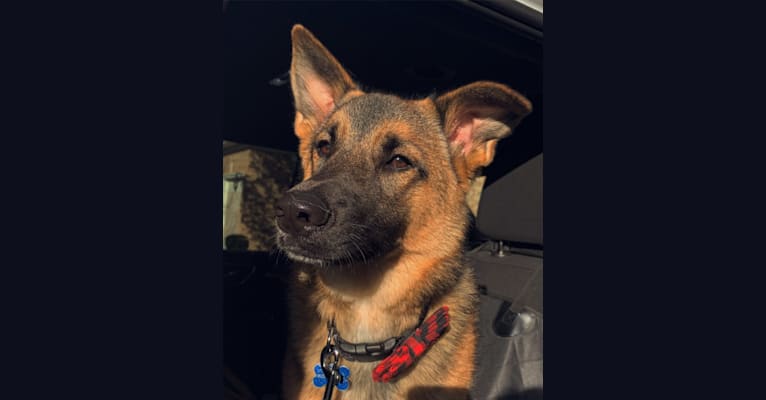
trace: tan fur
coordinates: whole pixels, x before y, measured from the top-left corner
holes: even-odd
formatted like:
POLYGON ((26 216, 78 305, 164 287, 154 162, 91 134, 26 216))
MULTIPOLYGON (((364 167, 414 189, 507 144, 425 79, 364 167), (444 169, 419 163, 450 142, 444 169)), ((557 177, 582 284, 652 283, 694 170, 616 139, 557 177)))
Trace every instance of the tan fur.
POLYGON ((351 168, 365 168, 388 134, 394 133, 401 139, 402 148, 428 170, 427 184, 419 184, 416 170, 408 170, 385 179, 384 192, 392 193, 397 205, 410 210, 406 228, 395 250, 374 260, 366 260, 365 268, 323 268, 297 263, 293 268, 290 298, 290 334, 284 366, 284 395, 286 399, 321 399, 324 389, 312 386, 313 369, 327 336, 326 322, 334 318, 343 338, 352 342, 375 342, 399 335, 417 325, 421 308, 430 300, 429 314, 444 305, 448 306, 451 319, 449 330, 408 370, 390 383, 374 383, 370 374, 377 362, 342 362, 351 369, 351 389, 344 392, 336 390, 333 399, 464 399, 468 397, 475 367, 477 293, 472 270, 463 264, 462 245, 467 229, 465 195, 474 172, 493 161, 497 140, 508 135, 517 122, 532 110, 529 101, 500 83, 481 82, 457 89, 435 100, 427 99, 406 101, 401 115, 370 128, 361 142, 354 142, 353 152, 348 150, 353 118, 344 105, 365 94, 350 79, 336 59, 303 26, 297 25, 292 30, 293 48, 291 79, 296 106, 295 133, 300 141, 299 151, 304 171, 304 185, 309 185, 320 161, 315 150, 317 140, 325 140, 323 126, 336 125, 337 141, 345 148, 337 162, 344 162, 351 168), (310 66, 318 64, 330 77, 323 77, 310 66), (306 54, 321 55, 321 60, 305 59, 306 54), (507 117, 508 108, 517 119, 507 117), (416 119, 404 115, 419 115, 416 119))

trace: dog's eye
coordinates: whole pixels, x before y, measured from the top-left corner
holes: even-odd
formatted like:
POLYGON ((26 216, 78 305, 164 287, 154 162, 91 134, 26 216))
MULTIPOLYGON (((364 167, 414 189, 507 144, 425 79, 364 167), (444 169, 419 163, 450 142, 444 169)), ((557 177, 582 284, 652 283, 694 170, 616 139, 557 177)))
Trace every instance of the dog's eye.
POLYGON ((400 155, 395 155, 392 159, 388 161, 387 166, 391 169, 398 171, 407 169, 411 167, 412 163, 405 157, 400 155))
POLYGON ((322 157, 327 157, 330 155, 331 149, 331 145, 329 141, 325 140, 322 140, 318 142, 317 146, 317 150, 318 154, 322 157))

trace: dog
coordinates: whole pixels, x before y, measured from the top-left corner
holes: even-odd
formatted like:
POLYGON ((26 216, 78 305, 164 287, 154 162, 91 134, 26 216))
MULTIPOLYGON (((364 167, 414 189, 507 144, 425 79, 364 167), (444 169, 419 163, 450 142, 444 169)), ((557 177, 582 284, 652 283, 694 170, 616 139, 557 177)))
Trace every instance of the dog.
POLYGON ((532 109, 530 101, 504 84, 482 81, 469 84, 442 95, 413 100, 382 93, 363 91, 336 59, 305 27, 296 24, 291 30, 292 52, 290 79, 295 109, 294 131, 298 138, 303 180, 284 194, 276 206, 277 248, 292 260, 288 307, 289 332, 283 368, 283 394, 286 399, 468 399, 476 362, 478 293, 473 273, 462 255, 470 216, 464 197, 476 173, 493 161, 498 141, 507 136, 532 109))

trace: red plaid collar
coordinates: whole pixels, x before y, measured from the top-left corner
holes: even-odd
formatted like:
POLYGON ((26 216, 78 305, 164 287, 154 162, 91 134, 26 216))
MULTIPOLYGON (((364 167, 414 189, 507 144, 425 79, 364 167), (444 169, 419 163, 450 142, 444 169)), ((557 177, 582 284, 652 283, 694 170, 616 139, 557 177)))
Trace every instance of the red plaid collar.
POLYGON ((401 336, 393 337, 377 343, 353 343, 343 340, 335 327, 334 320, 328 323, 329 336, 332 337, 341 358, 353 361, 365 362, 382 360, 373 370, 372 377, 375 382, 389 382, 420 358, 433 343, 446 332, 449 326, 450 317, 448 306, 443 306, 438 309, 427 318, 425 317, 430 306, 426 305, 421 312, 418 325, 401 336))

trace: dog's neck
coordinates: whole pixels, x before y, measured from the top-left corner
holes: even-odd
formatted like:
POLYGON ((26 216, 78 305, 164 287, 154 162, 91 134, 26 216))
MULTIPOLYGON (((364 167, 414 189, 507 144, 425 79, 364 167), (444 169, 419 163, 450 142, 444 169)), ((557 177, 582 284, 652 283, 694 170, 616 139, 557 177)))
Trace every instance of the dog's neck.
POLYGON ((435 272, 441 269, 455 270, 454 265, 461 260, 444 258, 425 258, 399 253, 393 253, 378 260, 357 266, 332 268, 323 267, 316 270, 316 284, 319 290, 315 291, 317 310, 323 320, 331 320, 334 316, 339 331, 346 340, 358 342, 377 341, 398 335, 414 326, 417 322, 423 306, 432 301, 438 301, 441 288, 451 287, 449 280, 458 280, 454 275, 435 272), (426 271, 432 271, 432 276, 427 279, 422 274, 426 271), (415 288, 415 285, 428 285, 428 287, 415 288))
POLYGON ((394 252, 372 261, 350 265, 319 267, 316 272, 320 284, 333 297, 342 302, 352 302, 361 301, 375 297, 382 288, 385 279, 392 274, 402 260, 402 253, 394 252))

